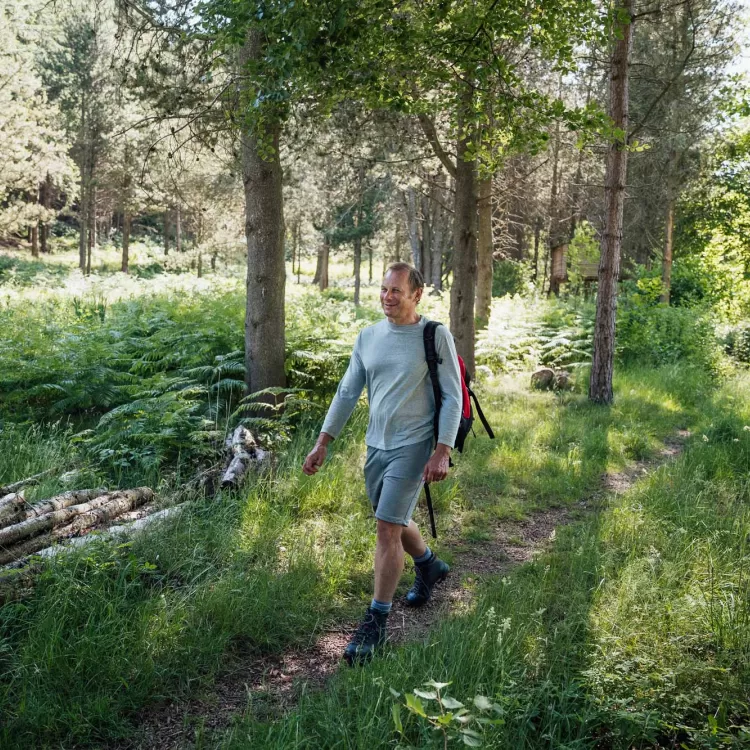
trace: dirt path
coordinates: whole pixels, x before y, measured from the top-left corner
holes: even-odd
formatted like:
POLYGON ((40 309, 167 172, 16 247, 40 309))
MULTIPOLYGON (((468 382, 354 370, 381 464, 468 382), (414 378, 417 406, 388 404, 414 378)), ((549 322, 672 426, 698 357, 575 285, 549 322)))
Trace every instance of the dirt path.
MULTIPOLYGON (((319 689, 342 663, 341 656, 355 624, 327 631, 309 648, 292 649, 283 653, 256 660, 220 676, 206 697, 185 702, 157 706, 145 714, 141 726, 142 733, 137 742, 120 745, 119 750, 189 750, 195 746, 197 737, 227 728, 251 706, 256 717, 277 716, 293 706, 301 690, 319 689)), ((639 479, 679 455, 689 435, 688 431, 678 431, 653 458, 634 463, 622 472, 605 474, 598 489, 572 507, 554 508, 538 512, 521 521, 500 523, 493 529, 491 541, 467 543, 454 536, 446 542, 455 555, 450 577, 436 589, 432 599, 424 608, 413 610, 396 602, 389 618, 389 642, 396 644, 423 638, 436 620, 470 605, 477 579, 504 574, 535 557, 553 541, 558 527, 571 522, 575 514, 596 509, 608 495, 624 493, 639 479)))

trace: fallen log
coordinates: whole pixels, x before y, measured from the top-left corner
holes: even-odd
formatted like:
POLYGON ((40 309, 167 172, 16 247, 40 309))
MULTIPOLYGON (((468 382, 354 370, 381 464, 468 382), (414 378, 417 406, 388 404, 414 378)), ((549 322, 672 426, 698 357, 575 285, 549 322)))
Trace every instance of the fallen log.
MULTIPOLYGON (((36 575, 43 567, 37 558, 50 558, 73 551, 96 540, 104 540, 126 536, 135 536, 156 521, 179 515, 189 503, 186 502, 157 512, 136 521, 112 527, 100 533, 93 533, 70 539, 63 543, 55 543, 52 534, 40 536, 28 541, 47 540, 50 546, 35 549, 5 565, 0 575, 0 605, 10 601, 22 598, 33 590, 36 575), (26 558, 32 555, 35 561, 30 564, 26 558)), ((63 529, 56 529, 55 533, 63 534, 63 529)), ((10 551, 19 550, 20 545, 10 551)))
POLYGON ((95 498, 87 502, 52 511, 39 516, 33 517, 0 530, 0 547, 9 547, 19 541, 68 523, 77 516, 88 513, 111 503, 123 497, 128 498, 130 505, 128 509, 139 506, 153 498, 154 493, 150 488, 142 487, 136 489, 120 491, 95 498))
POLYGON ((260 448, 251 432, 243 426, 238 426, 232 436, 226 440, 226 446, 231 456, 231 460, 222 477, 221 488, 235 488, 239 486, 242 479, 250 468, 254 466, 256 470, 260 470, 270 459, 270 453, 260 448))
POLYGON ((8 493, 0 499, 0 527, 16 522, 14 519, 18 516, 25 503, 24 491, 8 493))
POLYGON ((9 511, 5 514, 0 507, 0 529, 33 518, 58 510, 83 503, 105 494, 107 490, 103 488, 69 491, 29 506, 23 499, 15 507, 15 512, 9 511))
POLYGON ((35 484, 41 479, 53 473, 57 469, 49 469, 32 476, 18 481, 2 487, 0 487, 0 497, 12 493, 13 493, 30 484, 35 484))
POLYGON ((54 511, 81 504, 102 496, 108 492, 105 488, 96 488, 94 489, 88 489, 68 491, 30 506, 25 512, 26 520, 44 515, 54 511))

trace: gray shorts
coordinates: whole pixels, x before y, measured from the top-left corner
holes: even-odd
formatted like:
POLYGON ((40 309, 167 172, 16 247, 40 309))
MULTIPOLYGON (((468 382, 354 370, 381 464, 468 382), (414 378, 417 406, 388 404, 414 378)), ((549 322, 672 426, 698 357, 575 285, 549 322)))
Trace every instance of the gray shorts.
POLYGON ((366 490, 374 511, 376 518, 386 522, 408 526, 423 485, 422 476, 425 466, 433 452, 433 438, 424 441, 390 450, 382 450, 368 446, 364 470, 366 490))

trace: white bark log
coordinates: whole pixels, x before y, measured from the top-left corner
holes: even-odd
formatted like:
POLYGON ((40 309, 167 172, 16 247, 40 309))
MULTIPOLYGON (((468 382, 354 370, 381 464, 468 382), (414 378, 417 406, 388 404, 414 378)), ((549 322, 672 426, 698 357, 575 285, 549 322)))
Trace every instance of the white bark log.
POLYGON ((88 502, 52 511, 26 520, 0 530, 0 547, 9 547, 24 539, 68 523, 77 516, 88 513, 104 506, 121 497, 129 498, 132 507, 136 507, 152 499, 154 493, 150 488, 142 487, 136 489, 122 491, 98 497, 88 502))

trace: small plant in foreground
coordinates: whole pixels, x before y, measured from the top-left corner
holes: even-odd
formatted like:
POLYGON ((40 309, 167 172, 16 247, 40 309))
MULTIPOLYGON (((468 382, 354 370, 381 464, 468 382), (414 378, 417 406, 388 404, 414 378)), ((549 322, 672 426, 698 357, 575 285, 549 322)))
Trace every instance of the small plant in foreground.
POLYGON ((401 715, 402 705, 422 723, 426 723, 435 730, 442 733, 444 749, 448 747, 449 740, 462 740, 464 744, 470 747, 482 747, 483 733, 469 727, 473 722, 481 728, 488 725, 501 726, 505 721, 499 717, 503 709, 485 696, 477 695, 473 700, 474 707, 480 712, 495 712, 498 718, 472 715, 462 702, 440 693, 452 683, 448 682, 443 683, 430 680, 422 687, 404 695, 404 703, 400 703, 401 693, 391 688, 391 693, 397 700, 392 705, 392 716, 396 731, 404 738, 404 731, 401 715), (437 703, 438 713, 428 713, 428 708, 423 701, 437 703))

